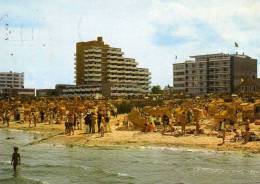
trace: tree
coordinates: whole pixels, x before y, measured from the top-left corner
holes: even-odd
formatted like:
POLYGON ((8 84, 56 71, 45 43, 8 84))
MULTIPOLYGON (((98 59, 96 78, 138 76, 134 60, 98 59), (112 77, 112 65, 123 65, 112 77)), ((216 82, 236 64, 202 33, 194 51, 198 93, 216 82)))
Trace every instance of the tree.
POLYGON ((154 85, 156 86, 152 86, 151 91, 152 94, 161 94, 162 92, 162 90, 160 86, 158 85, 154 85))

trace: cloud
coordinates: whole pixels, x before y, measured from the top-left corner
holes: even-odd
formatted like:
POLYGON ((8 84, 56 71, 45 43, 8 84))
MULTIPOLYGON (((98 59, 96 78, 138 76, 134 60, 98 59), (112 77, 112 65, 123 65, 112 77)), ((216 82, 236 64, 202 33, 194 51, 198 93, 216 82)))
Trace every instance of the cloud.
POLYGON ((187 35, 182 34, 178 34, 179 29, 178 31, 175 27, 161 26, 158 25, 154 26, 156 30, 154 33, 153 38, 153 42, 155 45, 164 46, 170 46, 168 47, 175 46, 179 46, 188 42, 194 41, 192 39, 192 38, 185 36, 187 35))

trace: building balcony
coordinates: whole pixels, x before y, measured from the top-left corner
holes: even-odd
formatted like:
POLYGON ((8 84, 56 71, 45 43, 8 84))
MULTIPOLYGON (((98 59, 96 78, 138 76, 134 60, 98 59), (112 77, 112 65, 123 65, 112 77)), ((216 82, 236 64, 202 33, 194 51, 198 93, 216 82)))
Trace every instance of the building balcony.
POLYGON ((124 65, 124 61, 120 61, 116 60, 107 59, 107 62, 110 64, 119 64, 124 65))
POLYGON ((84 81, 89 82, 101 82, 103 80, 100 78, 93 78, 91 79, 87 78, 89 79, 84 79, 84 81))
POLYGON ((108 69, 107 72, 111 73, 109 74, 114 74, 114 73, 118 74, 121 73, 122 75, 126 72, 123 70, 114 70, 108 69))
POLYGON ((101 72, 101 68, 87 68, 83 70, 86 72, 101 72))
POLYGON ((90 48, 92 49, 85 49, 84 52, 87 53, 101 53, 102 51, 102 49, 94 48, 90 48))
POLYGON ((111 54, 119 54, 123 55, 125 53, 121 52, 121 49, 110 49, 106 51, 108 52, 106 53, 111 54))
POLYGON ((94 57, 101 58, 102 55, 100 54, 92 54, 88 53, 90 54, 84 54, 84 57, 94 57))
POLYGON ((106 66, 110 69, 123 69, 127 68, 123 65, 116 65, 110 64, 106 66))
POLYGON ((140 84, 150 84, 152 82, 148 81, 143 81, 137 80, 139 81, 134 81, 135 83, 140 84))
POLYGON ((84 76, 89 77, 101 77, 101 73, 86 73, 88 74, 84 74, 84 76))
POLYGON ((107 74, 108 77, 111 78, 124 78, 124 75, 111 74, 107 74))
POLYGON ((116 56, 108 55, 107 58, 110 59, 123 59, 123 57, 121 56, 116 56))
POLYGON ((138 91, 141 89, 137 88, 133 88, 121 87, 111 87, 111 90, 114 91, 138 91))
POLYGON ((89 59, 84 59, 84 61, 85 63, 90 62, 94 62, 101 63, 102 59, 101 61, 101 57, 100 59, 88 58, 89 59))
POLYGON ((85 62, 84 67, 94 67, 101 68, 101 63, 97 64, 91 63, 86 63, 85 62))
POLYGON ((230 65, 224 64, 218 64, 214 65, 209 65, 208 67, 209 69, 220 68, 230 68, 230 65))

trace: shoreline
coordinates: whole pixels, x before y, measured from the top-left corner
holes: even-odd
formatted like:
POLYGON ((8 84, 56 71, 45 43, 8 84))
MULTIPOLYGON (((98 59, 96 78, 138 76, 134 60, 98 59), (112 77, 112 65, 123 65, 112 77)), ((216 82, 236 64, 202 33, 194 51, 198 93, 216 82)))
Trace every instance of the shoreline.
POLYGON ((221 141, 221 139, 215 136, 201 135, 197 136, 193 135, 187 135, 178 137, 163 135, 160 132, 146 133, 138 131, 128 130, 116 130, 117 126, 115 125, 122 116, 116 119, 114 117, 111 121, 111 125, 112 133, 105 133, 105 136, 101 138, 99 133, 91 134, 84 134, 82 130, 75 130, 75 135, 69 136, 62 134, 64 131, 64 124, 48 124, 40 123, 35 127, 29 128, 27 124, 11 123, 9 128, 5 128, 1 126, 0 129, 5 130, 17 130, 32 133, 37 133, 41 134, 43 140, 37 140, 28 144, 30 145, 43 143, 58 144, 67 146, 94 147, 136 147, 145 146, 173 148, 178 148, 197 149, 221 152, 234 152, 232 151, 238 152, 260 154, 260 142, 249 142, 246 144, 241 144, 241 142, 232 143, 227 141, 224 145, 218 146, 221 141))
MULTIPOLYGON (((75 135, 71 136, 65 135, 63 134, 64 130, 64 124, 54 124, 38 123, 36 127, 29 128, 27 123, 21 124, 13 122, 11 123, 9 128, 0 125, 0 129, 11 130, 19 130, 31 133, 36 133, 41 134, 43 140, 37 140, 28 144, 30 145, 44 143, 56 144, 60 144, 70 146, 93 147, 97 147, 122 146, 126 147, 147 146, 163 147, 174 148, 186 148, 207 150, 218 151, 233 151, 238 152, 260 154, 260 141, 256 142, 248 142, 247 144, 243 144, 239 142, 234 143, 226 141, 224 145, 219 146, 221 139, 213 135, 208 135, 204 134, 196 136, 194 135, 188 135, 177 137, 172 136, 168 135, 163 135, 158 132, 146 133, 134 130, 117 130, 118 126, 115 125, 123 119, 123 115, 119 115, 118 118, 112 118, 110 123, 111 125, 112 133, 105 133, 105 137, 100 137, 100 133, 91 134, 87 134, 83 133, 84 127, 83 125, 83 130, 75 130, 75 135)), ((230 139, 232 135, 227 134, 227 139, 230 139)), ((256 130, 260 127, 254 127, 256 130)))

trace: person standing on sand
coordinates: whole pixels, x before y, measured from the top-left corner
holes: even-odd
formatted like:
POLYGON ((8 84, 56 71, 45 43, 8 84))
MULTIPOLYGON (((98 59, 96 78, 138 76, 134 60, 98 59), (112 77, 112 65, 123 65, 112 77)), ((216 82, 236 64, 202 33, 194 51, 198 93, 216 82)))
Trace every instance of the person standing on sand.
POLYGON ((4 112, 3 119, 3 124, 5 124, 6 122, 8 128, 9 126, 10 118, 10 114, 9 110, 7 110, 4 112))
POLYGON ((84 119, 83 121, 84 117, 83 119, 84 116, 82 112, 80 112, 79 115, 79 122, 80 130, 82 130, 82 126, 84 119))
POLYGON ((226 134, 225 136, 226 129, 225 131, 226 127, 226 124, 225 126, 226 120, 225 118, 221 123, 220 121, 220 128, 221 126, 220 133, 220 138, 222 138, 222 143, 218 144, 219 145, 223 145, 225 142, 225 138, 226 134))
POLYGON ((162 118, 163 128, 163 132, 166 132, 167 131, 167 127, 169 123, 169 117, 165 114, 163 114, 162 118))
POLYGON ((112 131, 111 132, 111 127, 109 121, 110 123, 110 115, 108 114, 106 114, 104 118, 105 118, 106 126, 106 132, 107 132, 111 133, 112 131))
POLYGON ((113 109, 114 113, 114 117, 117 118, 117 113, 118 115, 117 108, 115 106, 113 109))
POLYGON ((102 115, 102 113, 99 109, 97 117, 98 133, 99 131, 100 133, 101 129, 102 115))
POLYGON ((14 172, 16 172, 16 169, 17 165, 20 165, 20 160, 21 162, 20 155, 18 152, 18 147, 14 147, 14 153, 12 155, 11 166, 12 164, 14 172))
POLYGON ((245 131, 248 129, 250 129, 249 124, 250 126, 250 119, 247 119, 246 123, 245 124, 245 131))
POLYGON ((182 116, 181 127, 181 131, 182 135, 185 135, 186 131, 186 115, 185 111, 184 110, 182 114, 181 118, 182 116))
POLYGON ((45 114, 43 110, 42 111, 41 109, 40 114, 41 123, 45 122, 44 121, 45 114))
POLYGON ((195 135, 199 135, 200 133, 200 125, 199 121, 196 121, 195 128, 195 135))
POLYGON ((91 134, 92 132, 92 125, 93 119, 92 121, 93 117, 91 112, 89 112, 88 115, 88 125, 89 129, 88 127, 88 133, 91 134))
POLYGON ((77 117, 78 119, 77 114, 75 110, 73 113, 73 126, 74 130, 76 130, 77 124, 77 117))
POLYGON ((100 129, 101 137, 104 137, 104 135, 106 127, 106 122, 104 116, 102 116, 101 126, 100 129))
POLYGON ((90 126, 92 119, 91 121, 91 116, 89 112, 87 112, 85 118, 84 116, 85 125, 85 129, 86 133, 89 133, 90 131, 90 126))
POLYGON ((29 128, 30 128, 33 120, 32 113, 29 113, 28 118, 29 124, 29 128))
POLYGON ((95 113, 93 111, 91 114, 91 126, 92 132, 90 133, 95 133, 95 129, 97 117, 95 113))
POLYGON ((73 114, 70 112, 68 115, 68 120, 69 132, 68 130, 69 135, 74 135, 74 127, 73 129, 74 121, 73 114))
POLYGON ((35 128, 36 126, 38 117, 37 119, 37 117, 36 113, 33 112, 32 114, 32 118, 34 125, 35 128))
POLYGON ((190 108, 187 112, 186 116, 186 120, 187 124, 190 124, 192 122, 193 114, 192 110, 190 108))

